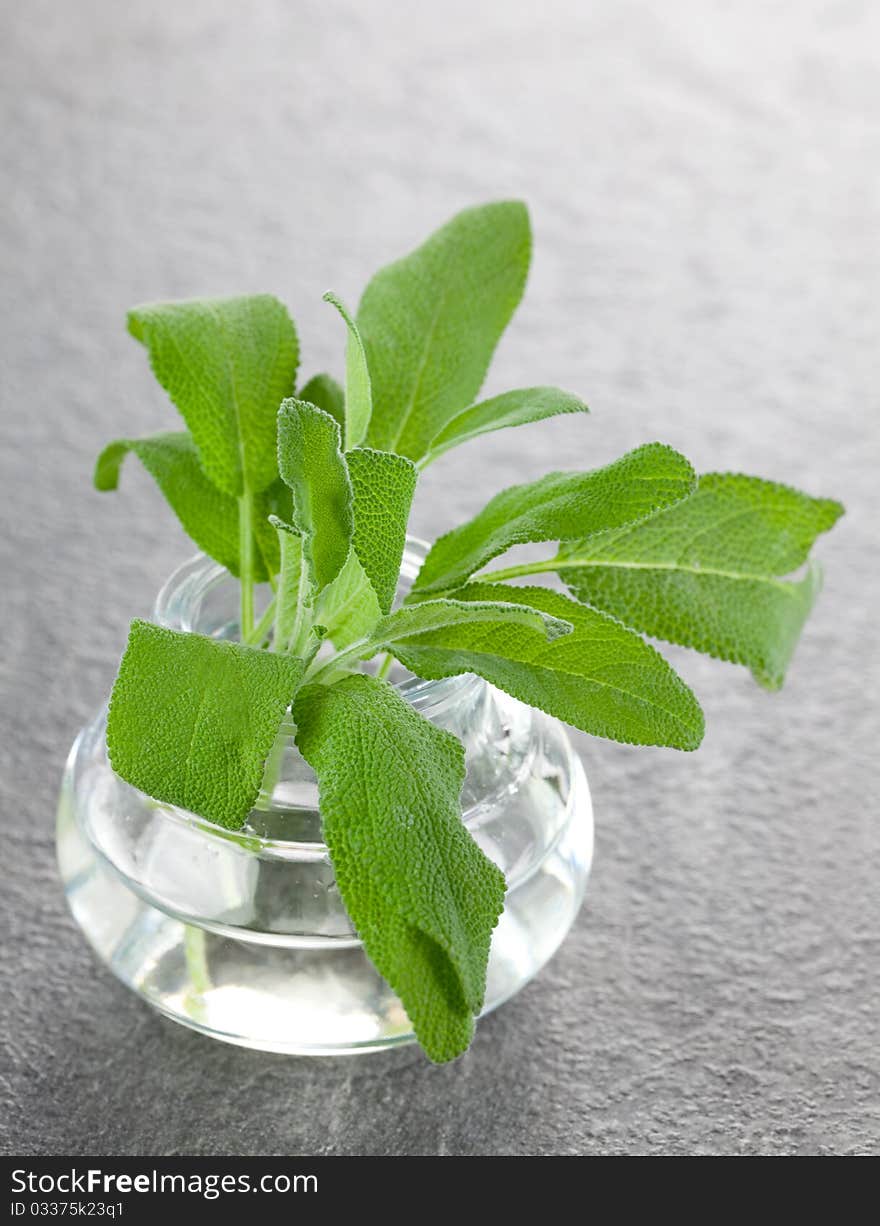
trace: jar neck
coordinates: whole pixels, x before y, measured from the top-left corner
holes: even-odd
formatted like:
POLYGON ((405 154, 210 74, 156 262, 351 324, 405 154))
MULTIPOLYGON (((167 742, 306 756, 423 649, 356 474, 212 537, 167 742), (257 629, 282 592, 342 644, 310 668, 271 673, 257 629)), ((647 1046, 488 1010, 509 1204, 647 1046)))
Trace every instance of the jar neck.
MULTIPOLYGON (((202 634, 223 639, 235 639, 237 635, 238 582, 226 569, 203 554, 196 554, 172 573, 157 595, 152 616, 156 622, 171 629, 202 634)), ((425 717, 442 725, 451 707, 478 705, 487 688, 483 680, 470 674, 430 682, 408 674, 391 681, 406 700, 425 717)), ((418 538, 407 536, 396 597, 398 603, 408 594, 430 547, 418 538)), ((268 585, 263 585, 257 596, 265 606, 270 597, 268 585)))

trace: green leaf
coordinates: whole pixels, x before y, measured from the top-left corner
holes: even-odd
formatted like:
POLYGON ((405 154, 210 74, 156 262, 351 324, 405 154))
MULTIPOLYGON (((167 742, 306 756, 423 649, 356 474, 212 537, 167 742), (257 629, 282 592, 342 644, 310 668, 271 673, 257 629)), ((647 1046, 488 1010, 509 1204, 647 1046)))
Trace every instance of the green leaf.
POLYGON ((283 402, 278 414, 278 467, 282 478, 293 492, 294 524, 303 533, 303 551, 317 590, 321 590, 339 574, 348 556, 353 528, 351 487, 345 459, 342 455, 339 426, 331 416, 308 402, 289 399, 283 402))
POLYGON ((424 593, 455 587, 500 554, 517 544, 568 539, 637 521, 687 496, 695 486, 695 475, 687 460, 671 448, 655 442, 638 448, 605 467, 582 473, 553 473, 531 483, 511 487, 496 495, 475 518, 438 539, 431 549, 416 580, 413 592, 424 593))
POLYGON ((426 679, 435 679, 474 672, 520 700, 589 733, 625 743, 668 746, 685 750, 696 749, 703 735, 703 716, 695 697, 660 654, 637 634, 607 615, 588 608, 556 592, 540 587, 509 587, 503 584, 471 583, 455 593, 456 600, 482 602, 513 600, 573 627, 571 633, 549 639, 521 626, 506 624, 453 624, 405 642, 390 642, 390 650, 409 670, 426 679))
POLYGON ((799 582, 780 579, 802 565, 817 535, 831 528, 844 510, 838 502, 810 497, 783 485, 739 474, 709 474, 700 478, 697 493, 649 521, 565 546, 557 571, 577 597, 608 611, 643 632, 749 667, 758 681, 770 689, 780 687, 800 633, 820 587, 819 571, 813 568, 799 582))
POLYGON ((117 490, 122 461, 129 452, 135 454, 156 482, 184 529, 200 549, 237 576, 239 564, 238 500, 221 492, 209 481, 200 467, 197 450, 187 432, 173 432, 142 439, 119 439, 107 445, 97 459, 93 482, 99 491, 117 490))
POLYGON ((435 459, 446 451, 486 433, 505 428, 539 421, 556 415, 589 412, 588 407, 577 397, 554 387, 533 387, 510 391, 474 405, 457 414, 447 424, 431 441, 430 449, 422 465, 435 459))
POLYGON ((297 528, 273 514, 269 519, 270 524, 275 528, 280 549, 280 570, 274 626, 274 646, 276 651, 285 651, 292 647, 295 634, 302 623, 304 608, 310 605, 312 597, 308 573, 303 556, 302 534, 297 528))
POLYGON ((129 783, 158 800, 183 807, 233 830, 243 825, 258 794, 265 762, 283 717, 301 679, 303 664, 299 659, 197 635, 177 632, 135 619, 111 697, 107 729, 108 752, 113 770, 129 783))
POLYGON ((317 601, 315 612, 317 619, 327 628, 328 634, 337 650, 341 650, 368 635, 381 617, 381 611, 375 591, 356 554, 353 550, 339 574, 321 593, 317 601))
POLYGON ((328 413, 337 421, 343 434, 345 429, 345 394, 343 389, 333 377, 325 373, 314 375, 297 394, 297 399, 309 402, 328 413))
MULTIPOLYGON (((503 635, 506 627, 515 627, 511 632, 515 639, 523 627, 529 633, 552 639, 572 631, 571 623, 544 614, 528 605, 518 604, 510 599, 511 589, 496 585, 503 596, 501 602, 467 602, 441 598, 404 606, 380 619, 375 617, 359 628, 362 633, 347 636, 346 646, 350 644, 350 650, 344 653, 346 668, 356 660, 365 660, 384 650, 404 649, 410 644, 418 646, 423 635, 465 623, 473 628, 475 641, 482 636, 503 635)), ((327 675, 333 675, 335 662, 332 658, 324 665, 327 675)))
POLYGON ((298 356, 297 333, 284 305, 270 295, 196 300, 139 306, 128 314, 129 332, 146 346, 155 375, 184 418, 195 443, 205 475, 222 492, 235 497, 264 490, 276 477, 276 415, 281 400, 293 392, 298 356))
MULTIPOLYGON (((567 620, 548 615, 527 603, 516 603, 516 590, 500 585, 493 585, 498 598, 484 601, 441 598, 403 607, 383 618, 372 632, 369 653, 373 654, 378 650, 394 650, 398 647, 417 646, 423 641, 421 636, 448 630, 457 641, 476 643, 483 641, 499 644, 508 633, 517 641, 522 637, 522 628, 544 640, 552 640, 571 632, 573 626, 567 620), (463 625, 468 628, 461 637, 454 633, 454 629, 463 625)), ((424 642, 435 643, 437 638, 427 638, 424 642)))
POLYGON ((503 907, 504 877, 475 843, 460 819, 460 793, 466 772, 462 745, 451 735, 426 721, 386 682, 361 674, 346 677, 330 687, 310 686, 300 691, 294 709, 299 750, 317 773, 323 828, 342 898, 371 960, 401 999, 421 1045, 434 1062, 448 1061, 467 1049, 473 1030, 473 1016, 482 1009, 490 936, 503 907))
MULTIPOLYGON (((114 441, 104 448, 97 460, 93 482, 101 492, 117 489, 122 462, 128 453, 135 454, 154 479, 186 532, 200 549, 235 575, 239 575, 239 505, 236 499, 221 492, 204 475, 194 443, 186 431, 155 435, 150 438, 114 441)), ((278 545, 269 543, 258 518, 254 531, 257 547, 254 579, 259 582, 276 573, 278 568, 278 545)), ((257 496, 258 506, 264 510, 271 500, 271 488, 257 496)))
POLYGON ((356 317, 372 380, 373 413, 366 440, 371 447, 408 456, 416 462, 428 452, 431 441, 453 416, 474 402, 499 339, 522 296, 530 260, 531 238, 527 208, 520 202, 501 202, 462 211, 414 252, 377 273, 366 288, 356 317))
POLYGON ((476 644, 485 640, 497 645, 510 636, 510 642, 517 642, 525 636, 536 635, 543 640, 555 638, 570 632, 573 628, 569 622, 555 618, 525 604, 516 604, 511 598, 511 589, 495 585, 503 598, 499 601, 460 601, 442 598, 405 606, 371 624, 343 655, 327 661, 319 674, 322 680, 352 666, 355 661, 368 659, 382 651, 405 651, 410 646, 418 648, 422 641, 432 646, 436 641, 435 631, 448 630, 455 636, 455 628, 463 624, 469 627, 462 638, 458 635, 455 641, 476 644))
POLYGON ((357 448, 346 454, 353 495, 353 547, 376 593, 382 612, 388 612, 394 598, 405 544, 406 528, 417 479, 417 471, 412 462, 404 457, 367 448, 357 448))
POLYGON ((324 294, 324 300, 334 306, 344 320, 349 332, 346 353, 346 387, 344 399, 345 426, 343 436, 346 449, 354 448, 362 442, 368 427, 372 411, 372 402, 370 378, 363 343, 356 324, 342 301, 332 291, 324 294))

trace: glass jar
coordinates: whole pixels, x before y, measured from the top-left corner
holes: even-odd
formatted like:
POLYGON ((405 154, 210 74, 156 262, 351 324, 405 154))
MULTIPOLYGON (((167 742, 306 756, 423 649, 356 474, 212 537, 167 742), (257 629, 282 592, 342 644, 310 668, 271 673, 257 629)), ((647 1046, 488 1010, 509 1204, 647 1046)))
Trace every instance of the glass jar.
MULTIPOLYGON (((367 959, 342 903, 321 832, 315 777, 296 749, 290 722, 283 724, 275 747, 272 791, 262 791, 243 830, 231 832, 189 812, 153 800, 115 776, 106 757, 106 707, 78 736, 71 750, 62 783, 58 819, 58 855, 65 891, 75 919, 100 957, 120 979, 166 1016, 216 1038, 253 1048, 297 1054, 329 1055, 381 1049, 415 1040, 404 1008, 367 959)), ((592 857, 592 812, 587 780, 562 725, 470 675, 426 683, 399 668, 390 678, 418 712, 460 738, 466 748, 467 776, 462 795, 463 820, 481 848, 504 870, 508 886, 504 913, 492 937, 484 1013, 514 995, 550 958, 568 932, 582 900, 592 857)), ((158 596, 153 619, 166 626, 220 637, 237 638, 238 584, 224 569, 200 555, 176 570, 158 596)), ((401 592, 413 581, 426 547, 411 539, 404 559, 401 592)))

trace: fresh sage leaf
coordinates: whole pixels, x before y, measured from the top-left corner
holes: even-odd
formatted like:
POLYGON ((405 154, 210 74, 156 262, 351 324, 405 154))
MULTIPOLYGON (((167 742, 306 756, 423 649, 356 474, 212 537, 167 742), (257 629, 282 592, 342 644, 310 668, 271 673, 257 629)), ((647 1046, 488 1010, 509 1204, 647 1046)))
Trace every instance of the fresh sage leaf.
POLYGON ((303 552, 317 591, 321 590, 339 574, 348 557, 353 527, 351 486, 346 463, 341 450, 340 428, 333 417, 308 402, 287 398, 278 412, 278 471, 293 493, 293 523, 303 534, 303 552))
MULTIPOLYGON (((508 600, 480 602, 440 598, 411 605, 406 605, 378 621, 365 636, 324 664, 317 675, 323 682, 349 669, 359 660, 369 659, 379 651, 405 651, 409 645, 419 646, 423 635, 429 645, 436 641, 431 636, 435 631, 452 630, 462 624, 467 624, 466 639, 474 645, 485 639, 496 645, 508 639, 515 644, 524 637, 536 635, 543 639, 553 639, 572 630, 571 623, 543 614, 540 610, 508 600)), ((510 590, 500 585, 495 585, 503 595, 510 590)))
POLYGON ((341 651, 361 639, 367 637, 382 615, 375 589, 368 577, 356 553, 352 550, 342 569, 333 581, 325 587, 318 597, 314 614, 327 629, 327 633, 337 650, 341 651))
POLYGON ((244 297, 196 300, 144 305, 131 310, 128 319, 130 333, 146 346, 154 373, 184 418, 197 449, 204 474, 220 490, 233 498, 262 491, 276 479, 276 416, 281 399, 292 394, 298 360, 297 333, 284 305, 268 294, 244 297))
POLYGON ((509 634, 515 639, 521 639, 523 630, 544 640, 553 640, 572 631, 572 624, 563 618, 557 618, 525 603, 516 603, 516 590, 502 585, 493 585, 500 595, 498 599, 482 601, 441 598, 403 607, 383 618, 373 630, 369 650, 372 655, 377 650, 393 650, 396 646, 418 645, 422 636, 467 625, 467 641, 477 644, 482 638, 497 645, 509 634))
POLYGON ((646 522, 563 546, 556 569, 575 596, 618 617, 642 632, 749 667, 760 684, 775 690, 782 682, 804 623, 821 585, 818 569, 812 566, 803 578, 792 581, 782 579, 803 564, 817 536, 831 528, 844 511, 838 502, 810 497, 787 486, 740 474, 709 474, 701 477, 697 491, 689 498, 646 522))
POLYGON ((456 414, 475 401, 498 341, 522 296, 530 261, 531 237, 527 210, 521 202, 501 202, 463 211, 409 255, 377 272, 366 288, 356 317, 371 376, 373 412, 366 440, 370 446, 419 460, 428 453, 432 440, 456 414))
POLYGON ((511 623, 452 623, 408 640, 389 641, 389 650, 410 670, 426 680, 473 672, 524 702, 589 733, 624 743, 665 746, 691 751, 699 745, 704 731, 703 714, 693 694, 659 653, 634 632, 611 617, 545 588, 474 582, 455 592, 456 601, 495 602, 509 599, 572 627, 571 633, 547 637, 511 623))
POLYGON ((371 383, 364 346, 356 324, 345 306, 335 294, 329 292, 324 295, 324 300, 336 308, 348 328, 348 338, 346 350, 346 386, 344 400, 344 411, 345 423, 343 435, 345 448, 350 450, 362 443, 368 427, 372 411, 371 383))
POLYGON ((280 556, 280 571, 274 623, 274 646, 276 651, 293 650, 295 655, 300 630, 306 625, 306 612, 312 603, 312 593, 308 571, 303 554, 302 533, 291 524, 272 514, 268 521, 277 530, 280 556))
POLYGON ((324 836, 332 858, 340 894, 373 963, 401 999, 421 1045, 434 1062, 448 1061, 466 1050, 472 1035, 475 1015, 482 1009, 490 936, 502 909, 505 886, 503 875, 478 847, 461 820, 460 794, 465 775, 464 750, 456 738, 425 720, 387 683, 361 673, 345 677, 331 686, 306 686, 298 694, 294 709, 299 749, 317 774, 324 836))
POLYGON ((368 448, 358 448, 347 452, 346 457, 353 494, 353 548, 376 593, 381 611, 388 612, 394 598, 405 544, 407 523, 417 480, 417 471, 412 462, 404 457, 368 448))
MULTIPOLYGON (((161 434, 142 439, 116 440, 103 449, 97 460, 94 476, 95 487, 103 492, 118 488, 121 465, 127 453, 135 454, 152 476, 186 532, 198 547, 236 577, 240 573, 239 505, 237 499, 225 494, 208 480, 201 467, 197 449, 186 431, 161 434)), ((266 533, 261 522, 272 506, 284 510, 284 496, 275 484, 256 496, 257 514, 254 525, 255 549, 254 579, 259 583, 277 574, 279 559, 274 533, 266 533)), ((286 494, 289 514, 289 491, 282 487, 286 494)))
POLYGON ((128 453, 135 454, 156 482, 184 529, 200 549, 237 577, 239 573, 239 507, 235 498, 225 494, 209 481, 201 468, 197 449, 186 431, 161 434, 141 439, 119 439, 107 445, 97 459, 93 482, 99 491, 117 490, 122 462, 128 453))
POLYGON ((532 423, 557 415, 588 412, 587 406, 576 396, 552 387, 533 387, 510 391, 471 406, 454 416, 432 440, 423 464, 433 460, 452 448, 487 433, 509 427, 532 423))
POLYGON ((693 491, 696 479, 688 461, 672 448, 655 442, 635 449, 607 466, 587 472, 552 473, 536 481, 506 489, 493 498, 475 518, 438 539, 427 556, 414 585, 414 592, 420 595, 457 586, 497 556, 517 544, 568 539, 634 522, 682 499, 693 491))
POLYGON ((189 633, 180 633, 135 619, 111 697, 107 729, 108 752, 113 769, 130 784, 158 800, 186 808, 232 830, 243 825, 258 794, 266 759, 302 676, 303 664, 300 659, 189 633))

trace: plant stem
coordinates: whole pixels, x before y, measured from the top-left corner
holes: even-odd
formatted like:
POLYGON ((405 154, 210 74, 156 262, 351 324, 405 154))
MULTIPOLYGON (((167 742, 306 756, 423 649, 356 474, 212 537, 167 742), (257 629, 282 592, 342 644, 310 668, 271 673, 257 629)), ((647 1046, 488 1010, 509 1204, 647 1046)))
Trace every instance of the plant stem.
POLYGON ((200 996, 210 989, 211 983, 205 951, 205 933, 202 928, 186 924, 184 936, 184 952, 191 993, 200 996))
POLYGON ((386 679, 390 671, 394 661, 394 657, 387 651, 381 664, 376 673, 376 677, 381 680, 386 679))
POLYGON ((248 641, 254 630, 254 605, 253 508, 250 492, 246 488, 238 500, 239 512, 239 566, 241 597, 240 612, 240 637, 242 642, 248 641))
POLYGON ((370 637, 362 637, 341 651, 337 652, 317 665, 313 661, 305 675, 304 681, 320 681, 325 684, 338 672, 346 671, 348 664, 366 658, 376 652, 367 650, 370 646, 370 637))
POLYGON ((254 627, 253 630, 246 640, 248 645, 260 645, 267 635, 274 618, 277 599, 277 597, 272 596, 266 609, 254 627))

